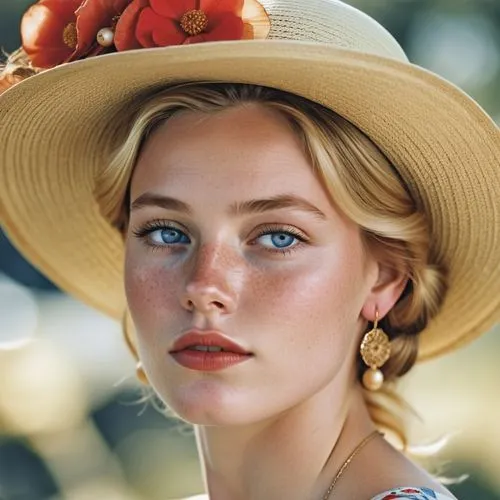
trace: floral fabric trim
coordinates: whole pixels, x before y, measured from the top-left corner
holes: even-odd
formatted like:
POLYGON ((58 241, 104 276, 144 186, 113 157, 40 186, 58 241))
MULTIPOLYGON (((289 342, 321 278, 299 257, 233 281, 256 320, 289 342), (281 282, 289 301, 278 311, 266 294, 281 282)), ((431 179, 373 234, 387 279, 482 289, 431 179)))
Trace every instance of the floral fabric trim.
MULTIPOLYGON (((374 500, 391 500, 396 499, 419 500, 454 500, 452 497, 438 493, 431 489, 423 487, 419 488, 413 487, 401 487, 399 488, 395 488, 380 494, 371 499, 374 500)), ((198 495, 182 500, 209 500, 208 495, 198 495)))
POLYGON ((378 495, 371 500, 391 500, 396 499, 419 500, 452 500, 452 497, 438 493, 431 489, 423 487, 422 488, 410 487, 400 487, 388 491, 378 495))
MULTIPOLYGON (((419 488, 413 487, 401 487, 399 488, 395 488, 380 494, 373 498, 372 500, 391 500, 396 499, 419 500, 453 500, 452 497, 438 493, 431 489, 423 487, 419 488)), ((183 500, 209 500, 208 495, 198 495, 191 497, 183 500)))

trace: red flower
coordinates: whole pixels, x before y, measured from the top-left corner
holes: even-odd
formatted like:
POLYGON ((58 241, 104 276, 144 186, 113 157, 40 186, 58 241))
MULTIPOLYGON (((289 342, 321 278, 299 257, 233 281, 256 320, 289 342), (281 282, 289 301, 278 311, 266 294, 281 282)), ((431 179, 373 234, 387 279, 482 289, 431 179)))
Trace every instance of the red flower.
POLYGON ((22 18, 21 29, 22 44, 34 67, 42 68, 50 68, 62 63, 69 59, 75 51, 77 45, 76 18, 75 10, 81 5, 81 0, 40 0, 38 3, 29 8, 22 18))
POLYGON ((256 0, 40 0, 24 14, 21 25, 21 34, 24 49, 34 67, 44 69, 53 67, 63 63, 97 55, 107 51, 186 44, 208 41, 266 38, 270 28, 269 18, 263 6, 256 0))
POLYGON ((92 55, 97 55, 106 50, 106 47, 99 44, 96 38, 101 29, 107 28, 113 31, 120 16, 125 8, 130 2, 130 0, 85 0, 81 6, 76 12, 77 19, 76 24, 78 36, 78 45, 75 54, 71 57, 71 61, 84 55, 88 55, 90 50, 92 55))
POLYGON ((133 0, 124 11, 116 26, 115 42, 117 50, 125 50, 146 47, 153 47, 188 44, 211 41, 234 40, 245 38, 254 38, 256 34, 264 39, 269 31, 269 19, 263 7, 255 0, 133 0), (251 19, 246 19, 245 10, 249 11, 251 19), (251 26, 253 19, 256 24, 256 30, 251 26))
POLYGON ((23 47, 30 59, 33 66, 40 68, 51 68, 64 62, 73 61, 91 55, 98 55, 113 45, 113 32, 120 15, 131 0, 82 0, 59 0, 40 0, 24 14, 21 26, 21 33, 23 41, 23 47), (98 43, 97 38, 99 31, 104 28, 109 28, 110 34, 109 44, 103 46, 98 43))
POLYGON ((133 0, 124 11, 116 26, 115 37, 115 42, 116 48, 120 51, 140 48, 142 47, 137 40, 135 33, 135 29, 139 16, 144 8, 149 7, 149 0, 133 0))

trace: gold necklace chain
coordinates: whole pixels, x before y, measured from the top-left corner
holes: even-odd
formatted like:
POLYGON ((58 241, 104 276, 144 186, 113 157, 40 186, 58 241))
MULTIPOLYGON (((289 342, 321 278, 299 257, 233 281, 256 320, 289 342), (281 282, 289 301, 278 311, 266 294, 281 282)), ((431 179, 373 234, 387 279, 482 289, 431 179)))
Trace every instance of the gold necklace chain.
POLYGON ((382 435, 378 430, 374 431, 362 440, 351 453, 342 465, 336 475, 325 494, 322 500, 328 500, 329 497, 335 486, 337 482, 349 465, 354 458, 369 441, 378 435, 382 435))

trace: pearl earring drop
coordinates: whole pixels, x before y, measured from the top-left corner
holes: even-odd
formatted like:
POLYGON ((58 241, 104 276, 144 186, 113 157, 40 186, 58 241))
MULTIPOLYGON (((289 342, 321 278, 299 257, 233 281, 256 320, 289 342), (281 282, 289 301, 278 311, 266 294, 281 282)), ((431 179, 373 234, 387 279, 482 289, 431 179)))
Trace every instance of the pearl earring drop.
POLYGON ((365 364, 369 367, 364 373, 362 377, 363 386, 370 391, 377 391, 382 387, 384 380, 384 376, 382 372, 379 368, 383 366, 390 356, 391 348, 389 338, 382 329, 378 328, 378 309, 375 314, 374 328, 365 334, 361 343, 360 350, 361 356, 365 364))

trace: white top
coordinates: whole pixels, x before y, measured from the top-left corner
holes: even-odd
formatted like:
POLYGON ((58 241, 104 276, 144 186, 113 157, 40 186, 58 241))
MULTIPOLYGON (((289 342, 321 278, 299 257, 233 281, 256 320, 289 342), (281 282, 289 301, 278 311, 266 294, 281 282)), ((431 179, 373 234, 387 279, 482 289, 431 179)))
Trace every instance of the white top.
MULTIPOLYGON (((396 499, 419 500, 453 500, 453 497, 436 492, 428 488, 410 487, 399 487, 382 493, 371 499, 372 500, 391 500, 396 499)), ((209 500, 209 496, 204 494, 187 498, 186 500, 209 500)))

